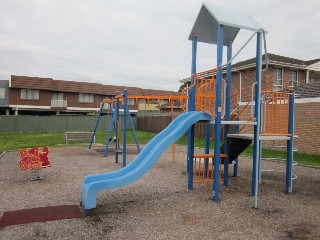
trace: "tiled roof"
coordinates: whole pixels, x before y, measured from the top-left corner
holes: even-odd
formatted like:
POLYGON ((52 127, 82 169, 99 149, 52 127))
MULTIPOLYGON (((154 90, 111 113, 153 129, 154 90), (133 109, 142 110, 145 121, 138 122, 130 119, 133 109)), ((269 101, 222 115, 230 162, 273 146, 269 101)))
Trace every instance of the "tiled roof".
POLYGON ((121 94, 125 89, 128 90, 128 95, 131 96, 141 96, 142 94, 142 90, 141 88, 133 87, 122 86, 106 85, 102 85, 103 93, 105 95, 111 96, 116 95, 116 93, 118 90, 121 94))
POLYGON ((127 89, 128 91, 128 95, 131 96, 135 95, 136 96, 140 96, 144 94, 142 94, 142 90, 141 88, 131 87, 121 87, 120 91, 124 91, 122 90, 127 89))
POLYGON ((162 90, 147 89, 143 89, 136 87, 119 86, 111 85, 106 85, 95 83, 81 82, 61 80, 55 80, 51 78, 43 78, 35 77, 21 76, 11 75, 11 88, 19 88, 34 89, 54 91, 61 92, 67 92, 86 93, 111 96, 115 96, 117 91, 121 92, 126 89, 128 90, 128 96, 159 96, 178 95, 178 92, 162 90))
MULTIPOLYGON (((268 60, 271 62, 277 62, 289 64, 293 64, 306 66, 316 62, 316 60, 306 61, 293 58, 286 57, 270 53, 268 53, 268 60), (313 63, 308 63, 311 62, 313 63)), ((251 64, 255 64, 256 58, 252 58, 247 60, 238 62, 232 65, 233 69, 234 68, 245 66, 251 64)), ((262 59, 264 62, 265 58, 265 54, 263 54, 262 59)), ((320 61, 319 58, 318 60, 320 61)))
POLYGON ((159 90, 149 89, 141 89, 142 91, 142 95, 145 96, 165 96, 172 95, 170 96, 180 95, 180 93, 172 91, 159 90))
MULTIPOLYGON (((282 65, 280 64, 287 65, 295 65, 295 66, 303 69, 310 65, 314 64, 315 63, 320 62, 320 58, 312 60, 306 61, 298 59, 286 57, 270 53, 268 53, 268 56, 269 64, 277 64, 282 65)), ((239 70, 254 67, 256 62, 256 58, 253 58, 249 59, 232 64, 232 70, 239 70)), ((192 78, 188 77, 179 81, 182 83, 189 82, 190 82, 192 78)), ((263 65, 265 65, 265 54, 262 55, 263 65)), ((222 69, 225 70, 225 67, 222 69)))
POLYGON ((61 92, 75 92, 84 93, 97 94, 101 94, 102 92, 101 84, 94 83, 78 82, 73 81, 57 80, 53 80, 56 91, 61 92))
POLYGON ((320 58, 316 59, 310 60, 309 61, 305 61, 305 62, 307 65, 311 65, 317 62, 320 62, 320 58))
POLYGON ((310 83, 306 84, 300 85, 295 88, 295 94, 296 98, 300 99, 303 98, 311 98, 320 97, 320 83, 310 83))
POLYGON ((52 78, 41 78, 37 77, 19 76, 11 75, 11 87, 14 88, 27 88, 31 89, 48 90, 55 91, 53 80, 52 78))

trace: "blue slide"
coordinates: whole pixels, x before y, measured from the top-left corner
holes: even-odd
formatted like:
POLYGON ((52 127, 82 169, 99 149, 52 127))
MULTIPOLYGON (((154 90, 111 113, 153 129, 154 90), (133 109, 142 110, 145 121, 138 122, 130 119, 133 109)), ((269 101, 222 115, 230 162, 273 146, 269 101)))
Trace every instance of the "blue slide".
POLYGON ((99 174, 90 175, 85 178, 83 183, 81 199, 81 204, 85 210, 91 209, 96 207, 96 196, 98 191, 106 190, 126 186, 141 178, 146 172, 148 172, 157 161, 161 155, 169 146, 175 142, 195 123, 199 121, 209 121, 213 119, 211 116, 201 112, 192 111, 192 112, 183 113, 177 117, 162 131, 153 138, 148 143, 134 160, 133 160, 125 167, 116 171, 99 174))

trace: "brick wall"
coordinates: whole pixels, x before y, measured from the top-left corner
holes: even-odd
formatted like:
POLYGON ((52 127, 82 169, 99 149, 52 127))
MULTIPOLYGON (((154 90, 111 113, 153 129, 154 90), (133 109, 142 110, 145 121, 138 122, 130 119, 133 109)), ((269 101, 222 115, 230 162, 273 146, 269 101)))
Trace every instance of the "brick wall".
MULTIPOLYGON (((241 70, 241 79, 242 83, 241 92, 241 101, 244 102, 250 101, 252 96, 252 85, 255 81, 256 78, 255 73, 255 68, 241 70)), ((275 66, 269 66, 268 70, 262 72, 262 80, 261 87, 262 91, 265 90, 273 91, 273 75, 275 66)), ((237 94, 238 98, 238 101, 240 101, 240 72, 232 72, 232 92, 237 94)), ((289 71, 292 69, 280 67, 283 71, 283 89, 287 89, 289 85, 289 71)), ((298 84, 300 85, 305 83, 305 71, 301 70, 293 69, 298 72, 298 84)), ((234 104, 232 107, 235 108, 234 104)))
POLYGON ((298 150, 298 152, 314 154, 320 154, 320 145, 319 147, 320 139, 320 123, 319 119, 320 115, 320 102, 315 102, 311 103, 295 103, 295 134, 299 136, 294 141, 294 145, 298 150))
POLYGON ((21 99, 21 89, 15 89, 11 88, 10 90, 9 99, 9 104, 16 105, 25 105, 44 106, 50 106, 51 104, 51 93, 52 92, 43 90, 39 91, 39 100, 25 100, 21 99))
MULTIPOLYGON (((73 93, 65 92, 64 95, 64 100, 67 100, 67 106, 70 107, 88 108, 99 108, 100 106, 100 95, 94 95, 94 99, 93 103, 85 103, 79 102, 79 93, 73 93)), ((50 96, 51 98, 51 93, 50 96)))

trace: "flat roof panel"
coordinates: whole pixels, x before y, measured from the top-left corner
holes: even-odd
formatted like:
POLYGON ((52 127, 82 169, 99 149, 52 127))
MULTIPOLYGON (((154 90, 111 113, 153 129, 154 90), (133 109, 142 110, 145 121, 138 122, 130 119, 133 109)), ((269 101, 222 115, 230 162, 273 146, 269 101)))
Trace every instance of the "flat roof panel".
POLYGON ((246 14, 236 10, 210 4, 203 3, 192 29, 188 39, 192 41, 192 36, 197 36, 197 40, 200 42, 215 44, 217 43, 217 30, 218 24, 224 25, 224 39, 223 43, 225 46, 234 41, 240 29, 244 29, 252 31, 256 31, 263 28, 255 19, 250 16, 246 14))

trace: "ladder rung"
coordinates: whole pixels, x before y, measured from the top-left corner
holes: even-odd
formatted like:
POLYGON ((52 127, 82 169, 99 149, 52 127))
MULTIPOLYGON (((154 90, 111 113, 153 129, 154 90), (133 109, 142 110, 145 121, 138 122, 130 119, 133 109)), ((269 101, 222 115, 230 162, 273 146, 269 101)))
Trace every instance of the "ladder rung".
MULTIPOLYGON (((196 154, 198 155, 194 155, 194 158, 214 158, 214 154, 196 154)), ((220 154, 220 158, 225 158, 228 156, 225 154, 220 154)))

